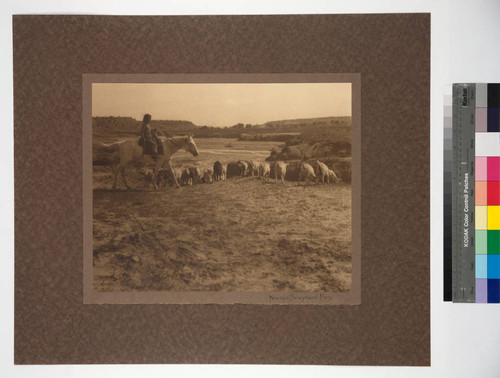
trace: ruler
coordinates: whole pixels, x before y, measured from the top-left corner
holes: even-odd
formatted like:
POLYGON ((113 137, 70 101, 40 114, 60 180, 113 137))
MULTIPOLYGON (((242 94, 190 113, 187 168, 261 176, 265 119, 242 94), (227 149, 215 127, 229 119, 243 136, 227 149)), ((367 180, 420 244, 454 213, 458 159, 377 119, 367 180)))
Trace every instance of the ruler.
POLYGON ((452 178, 452 290, 453 302, 474 303, 475 299, 475 174, 475 117, 476 97, 475 84, 454 84, 452 99, 452 143, 453 155, 452 178))

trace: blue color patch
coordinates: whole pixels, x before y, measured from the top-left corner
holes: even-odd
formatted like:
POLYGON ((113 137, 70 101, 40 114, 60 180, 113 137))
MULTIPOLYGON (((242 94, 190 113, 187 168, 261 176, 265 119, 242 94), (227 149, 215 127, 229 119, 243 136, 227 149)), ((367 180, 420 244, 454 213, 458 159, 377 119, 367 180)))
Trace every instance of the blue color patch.
POLYGON ((475 278, 478 279, 486 279, 488 278, 487 273, 488 275, 487 265, 488 259, 488 255, 476 255, 475 258, 475 262, 476 262, 475 266, 476 270, 476 274, 475 278))
POLYGON ((500 303, 500 280, 498 279, 488 279, 488 303, 500 303))
POLYGON ((487 263, 487 278, 490 279, 500 279, 500 255, 487 255, 488 258, 487 263))

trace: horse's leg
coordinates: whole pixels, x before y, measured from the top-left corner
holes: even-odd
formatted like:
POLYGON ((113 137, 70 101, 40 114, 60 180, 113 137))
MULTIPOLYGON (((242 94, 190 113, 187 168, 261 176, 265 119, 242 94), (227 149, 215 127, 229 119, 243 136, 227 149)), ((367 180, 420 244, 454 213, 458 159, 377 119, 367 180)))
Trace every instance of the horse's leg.
POLYGON ((122 167, 121 172, 122 179, 126 188, 130 190, 131 189, 132 189, 129 185, 126 179, 125 167, 122 167))
POLYGON ((161 177, 160 176, 160 172, 163 168, 165 164, 165 160, 162 158, 163 159, 159 159, 155 166, 153 168, 154 184, 154 188, 159 190, 161 177))
POLYGON ((162 182, 162 180, 165 180, 165 184, 164 187, 166 187, 166 180, 164 171, 161 169, 160 169, 157 174, 157 180, 156 178, 157 185, 160 189, 162 182))
POLYGON ((158 187, 161 187, 162 181, 162 179, 165 180, 165 184, 164 186, 166 189, 167 183, 167 178, 165 177, 165 173, 163 169, 160 169, 157 175, 157 180, 156 180, 158 187))
POLYGON ((153 187, 154 189, 158 189, 157 179, 158 175, 158 171, 157 167, 153 167, 153 187))
POLYGON ((180 186, 175 176, 175 172, 174 171, 170 160, 169 159, 166 163, 166 167, 170 172, 173 178, 174 183, 176 187, 176 188, 180 188, 180 186))
POLYGON ((115 190, 116 190, 117 186, 118 174, 119 176, 120 170, 120 165, 118 165, 112 168, 113 174, 113 184, 112 189, 115 190))

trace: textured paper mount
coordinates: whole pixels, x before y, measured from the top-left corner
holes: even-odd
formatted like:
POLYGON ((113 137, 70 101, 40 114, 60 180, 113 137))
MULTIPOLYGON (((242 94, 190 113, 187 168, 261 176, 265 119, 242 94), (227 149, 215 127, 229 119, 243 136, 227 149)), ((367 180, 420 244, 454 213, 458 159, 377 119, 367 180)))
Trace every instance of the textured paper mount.
POLYGON ((429 188, 430 54, 430 14, 378 14, 372 15, 199 16, 191 17, 33 16, 14 16, 13 25, 15 184, 15 364, 122 363, 216 363, 269 364, 430 365, 429 188), (359 305, 329 305, 175 304, 83 304, 84 199, 83 172, 82 75, 90 73, 165 74, 235 74, 360 73, 361 134, 360 139, 361 194, 360 218, 361 249, 360 283, 361 300, 359 305))
MULTIPOLYGON (((84 193, 83 197, 84 233, 84 302, 89 304, 116 303, 128 304, 139 303, 150 304, 154 303, 191 304, 211 303, 230 304, 238 303, 243 304, 360 304, 360 274, 361 269, 360 206, 361 183, 360 150, 360 74, 264 74, 188 75, 184 74, 172 75, 83 74, 83 183, 84 193), (192 291, 186 292, 164 291, 113 292, 97 292, 93 290, 92 195, 92 83, 259 83, 351 83, 352 140, 351 227, 351 291, 339 293, 325 292, 294 292, 284 291, 262 292, 214 291, 192 291)), ((337 230, 331 229, 332 236, 337 230)), ((291 249, 288 253, 295 253, 291 249)))

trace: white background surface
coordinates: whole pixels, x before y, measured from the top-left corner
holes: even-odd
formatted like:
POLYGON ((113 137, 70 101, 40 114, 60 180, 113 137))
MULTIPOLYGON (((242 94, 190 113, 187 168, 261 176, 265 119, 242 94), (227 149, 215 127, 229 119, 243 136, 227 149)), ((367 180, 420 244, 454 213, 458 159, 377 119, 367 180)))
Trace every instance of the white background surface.
POLYGON ((52 0, 42 1, 8 1, 0 3, 1 77, 0 106, 3 122, 0 132, 1 153, 0 240, 2 261, 0 269, 0 377, 149 377, 181 376, 186 377, 264 377, 271 376, 308 377, 500 377, 500 305, 489 304, 451 304, 442 302, 442 204, 443 148, 442 117, 444 85, 455 82, 500 82, 500 1, 468 0, 440 0, 415 2, 405 1, 269 1, 173 1, 125 0, 108 1, 98 0, 76 1, 52 0), (431 18, 431 198, 431 346, 432 356, 431 367, 369 367, 301 366, 176 365, 44 366, 13 366, 13 290, 14 284, 13 187, 12 52, 12 14, 146 14, 303 14, 326 13, 393 13, 397 12, 431 12, 431 18))

